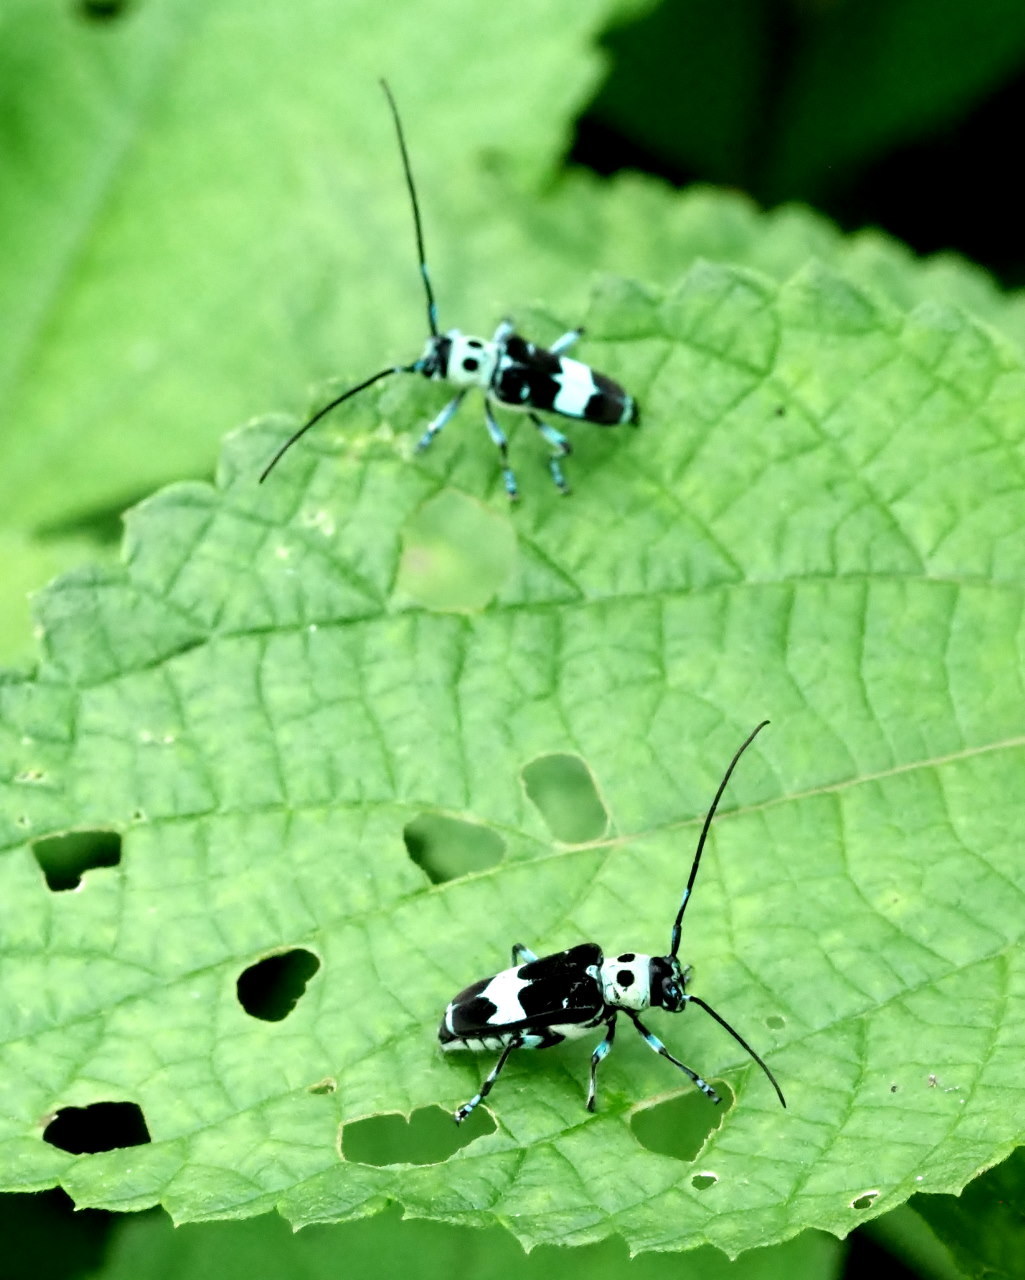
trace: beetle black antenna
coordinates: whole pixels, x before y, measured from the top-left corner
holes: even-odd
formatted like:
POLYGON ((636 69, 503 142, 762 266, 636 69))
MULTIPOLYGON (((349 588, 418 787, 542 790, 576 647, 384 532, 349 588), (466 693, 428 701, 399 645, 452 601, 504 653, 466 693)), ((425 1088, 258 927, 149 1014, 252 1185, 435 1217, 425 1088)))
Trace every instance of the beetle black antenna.
MULTIPOLYGON (((689 994, 685 997, 688 1002, 694 1003, 703 1009, 738 1042, 761 1068, 773 1086, 782 1106, 786 1108, 786 1102, 781 1089, 772 1071, 758 1054, 736 1030, 710 1006, 698 997, 689 994)), ((757 733, 763 725, 759 725, 757 733)))
POLYGON ((382 78, 380 82, 387 99, 394 121, 412 208, 417 248, 418 261, 427 299, 427 313, 431 336, 438 336, 436 304, 426 262, 420 210, 400 116, 393 95, 387 82, 382 78))
POLYGON ((415 372, 414 366, 394 366, 380 371, 356 386, 346 391, 321 408, 290 437, 282 445, 260 475, 259 482, 263 482, 287 451, 313 426, 335 407, 387 376, 402 372, 415 372))
MULTIPOLYGON (((676 957, 679 949, 683 916, 693 888, 710 826, 718 805, 736 765, 744 752, 757 735, 770 721, 765 720, 758 724, 736 752, 727 768, 708 811, 701 831, 689 876, 677 915, 672 928, 669 956, 676 957)), ((766 1071, 769 1071, 745 1043, 744 1045, 766 1071)), ((740 1037, 727 1026, 728 1030, 740 1041, 740 1037)), ((713 1014, 721 1023, 721 1018, 713 1014)))

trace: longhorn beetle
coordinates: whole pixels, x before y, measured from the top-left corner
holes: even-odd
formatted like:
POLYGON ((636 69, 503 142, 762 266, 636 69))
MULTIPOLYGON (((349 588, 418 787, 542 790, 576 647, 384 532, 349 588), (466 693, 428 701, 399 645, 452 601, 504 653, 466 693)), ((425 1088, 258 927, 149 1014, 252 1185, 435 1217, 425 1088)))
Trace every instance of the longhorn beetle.
POLYGON ((338 396, 319 410, 282 445, 260 476, 261 484, 288 449, 327 413, 385 377, 398 373, 414 373, 458 388, 455 395, 428 424, 415 449, 423 452, 457 412, 468 390, 478 386, 485 395, 484 414, 486 429, 500 456, 504 486, 510 500, 519 497, 515 476, 508 462, 508 442, 491 409, 492 403, 527 415, 551 449, 549 468, 554 483, 563 494, 569 491, 559 460, 571 453, 571 443, 562 433, 539 417, 538 409, 602 426, 639 423, 637 403, 613 380, 564 354, 584 332, 580 327, 561 335, 549 349, 539 348, 515 333, 510 319, 501 321, 490 340, 464 335, 458 328, 439 333, 436 305, 425 256, 420 210, 400 117, 388 84, 380 81, 393 117, 412 209, 419 267, 426 295, 430 335, 419 358, 410 364, 386 367, 338 396))
POLYGON ((679 1060, 641 1023, 639 1012, 653 1006, 677 1013, 693 1002, 724 1028, 764 1071, 784 1108, 786 1103, 777 1080, 765 1062, 734 1028, 702 999, 685 991, 691 968, 680 964, 678 957, 683 916, 692 891, 712 818, 739 758, 768 721, 760 722, 733 756, 706 815, 680 905, 672 927, 668 954, 660 957, 630 952, 606 959, 597 943, 589 942, 540 958, 520 943, 512 947, 513 967, 468 986, 448 1004, 438 1034, 443 1050, 500 1051, 500 1056, 477 1093, 453 1113, 457 1124, 465 1120, 490 1091, 512 1052, 517 1049, 544 1049, 604 1026, 606 1034, 591 1055, 587 1110, 595 1110, 597 1069, 612 1048, 618 1013, 625 1013, 649 1047, 682 1070, 713 1103, 720 1104, 720 1096, 699 1074, 679 1060))

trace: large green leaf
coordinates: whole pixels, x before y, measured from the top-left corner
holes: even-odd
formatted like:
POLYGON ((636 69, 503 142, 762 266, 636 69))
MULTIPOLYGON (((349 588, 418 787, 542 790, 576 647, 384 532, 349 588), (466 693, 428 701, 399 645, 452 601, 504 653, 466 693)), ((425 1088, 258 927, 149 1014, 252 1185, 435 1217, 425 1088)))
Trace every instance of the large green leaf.
POLYGON ((74 4, 13 0, 0 11, 0 115, 8 127, 0 157, 0 324, 6 339, 0 351, 0 520, 24 538, 111 514, 167 479, 209 475, 224 426, 279 405, 301 412, 328 377, 358 377, 419 352, 424 322, 406 195, 378 75, 389 74, 406 120, 443 324, 489 333, 501 316, 542 298, 566 326, 578 322, 595 269, 637 276, 666 286, 699 256, 725 258, 787 276, 813 256, 838 253, 852 271, 906 304, 926 296, 969 305, 995 321, 1013 308, 974 267, 922 264, 878 237, 847 244, 821 219, 789 211, 762 222, 735 196, 681 195, 631 176, 612 186, 574 178, 561 189, 545 191, 579 112, 601 73, 594 32, 640 4, 598 0, 553 8, 543 0, 490 8, 467 27, 459 0, 396 0, 386 8, 363 0, 299 0, 284 8, 224 0, 131 4, 117 22, 88 23, 74 4))
POLYGON ((571 500, 554 494, 533 433, 512 440, 525 502, 507 511, 493 451, 470 406, 421 459, 407 455, 439 390, 396 379, 310 433, 262 488, 254 478, 294 421, 269 420, 231 439, 215 487, 174 485, 131 514, 123 567, 69 575, 40 600, 44 657, 37 676, 2 685, 3 1081, 0 1163, 11 1189, 63 1183, 78 1203, 128 1208, 161 1202, 180 1220, 259 1213, 275 1206, 294 1224, 362 1216, 395 1199, 413 1216, 510 1228, 524 1243, 581 1243, 619 1232, 633 1250, 716 1245, 732 1254, 816 1226, 838 1233, 922 1190, 953 1192, 1022 1139, 1021 817, 1022 359, 1017 349, 958 313, 927 304, 905 316, 818 268, 780 287, 755 274, 700 265, 665 299, 610 281, 594 300, 584 354, 637 392, 645 415, 639 432, 575 426, 571 500), (737 1101, 716 1111, 625 1030, 603 1071, 600 1112, 585 1112, 586 1047, 519 1055, 493 1093, 494 1130, 455 1135, 434 1162, 368 1163, 358 1121, 465 1101, 491 1060, 441 1058, 433 1040, 441 1007, 463 984, 504 966, 513 940, 548 951, 592 937, 609 949, 663 947, 700 818, 731 751, 763 714, 774 721, 741 763, 715 831, 683 942, 696 988, 768 1056, 791 1104, 785 1113, 747 1056, 707 1018, 651 1016, 658 1033, 737 1101), (595 780, 609 829, 580 845, 554 842, 521 777, 526 765, 549 754, 579 755, 595 780), (472 820, 502 840, 498 864, 432 885, 405 849, 403 828, 424 816, 472 820), (140 1105, 151 1144, 72 1157, 41 1138, 54 1110, 106 1100, 140 1105), (292 1014, 275 1023, 249 1016, 235 993, 239 974, 260 957, 300 946, 321 961, 292 1014), (48 890, 31 844, 73 828, 121 833, 122 865, 88 872, 78 894, 48 890), (442 564, 497 547, 461 597, 442 564), (683 1138, 656 1109, 665 1099, 684 1099, 683 1138))
POLYGON ((460 0, 397 0, 386 7, 366 0, 303 0, 281 7, 226 0, 132 4, 118 22, 88 23, 77 4, 14 0, 0 11, 0 115, 5 130, 0 187, 0 329, 0 405, 10 428, 3 433, 0 502, 4 523, 34 527, 128 501, 168 478, 209 473, 223 427, 277 403, 299 406, 311 383, 346 368, 372 368, 419 352, 424 324, 407 203, 391 123, 376 79, 389 75, 403 111, 425 200, 432 265, 463 325, 493 325, 515 297, 514 280, 538 289, 545 276, 506 254, 494 261, 468 253, 463 229, 497 218, 480 198, 481 155, 496 151, 521 183, 537 182, 567 143, 568 121, 596 81, 601 66, 592 36, 614 14, 636 7, 630 0, 584 0, 554 8, 543 0, 493 7, 470 20, 460 0))
POLYGON ((542 298, 565 328, 579 321, 594 270, 606 269, 666 284, 702 255, 754 266, 784 279, 817 254, 906 307, 928 297, 967 306, 1022 340, 1022 299, 1002 296, 983 273, 953 259, 919 263, 897 244, 870 234, 847 241, 815 215, 791 208, 763 218, 735 195, 677 192, 629 174, 608 185, 575 175, 551 188, 547 182, 570 135, 570 122, 601 74, 593 34, 613 17, 643 6, 600 0, 553 9, 540 1, 490 9, 468 25, 452 0, 374 6, 352 0, 301 0, 283 9, 224 0, 127 5, 117 21, 88 23, 83 5, 14 0, 0 11, 0 241, 0 325, 6 338, 0 353, 0 538, 6 571, 0 578, 0 662, 24 662, 30 646, 25 595, 57 567, 112 553, 105 531, 129 502, 171 478, 209 475, 224 426, 279 404, 303 413, 329 377, 354 378, 419 350, 423 319, 405 191, 377 75, 388 73, 405 114, 443 322, 489 333, 497 318, 542 298))

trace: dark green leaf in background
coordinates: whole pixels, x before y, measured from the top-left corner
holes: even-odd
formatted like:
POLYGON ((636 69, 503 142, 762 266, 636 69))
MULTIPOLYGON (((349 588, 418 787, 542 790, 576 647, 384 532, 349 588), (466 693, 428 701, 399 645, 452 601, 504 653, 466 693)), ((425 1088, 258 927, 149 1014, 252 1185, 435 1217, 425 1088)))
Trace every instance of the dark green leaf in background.
POLYGON ((749 190, 768 203, 797 198, 820 202, 872 159, 890 148, 950 122, 1016 71, 1025 53, 1025 9, 1014 0, 983 0, 970 4, 938 0, 837 0, 827 5, 791 0, 690 0, 683 4, 663 4, 638 21, 623 25, 606 39, 616 67, 595 102, 595 115, 680 169, 749 190), (649 91, 636 92, 639 79, 649 91))

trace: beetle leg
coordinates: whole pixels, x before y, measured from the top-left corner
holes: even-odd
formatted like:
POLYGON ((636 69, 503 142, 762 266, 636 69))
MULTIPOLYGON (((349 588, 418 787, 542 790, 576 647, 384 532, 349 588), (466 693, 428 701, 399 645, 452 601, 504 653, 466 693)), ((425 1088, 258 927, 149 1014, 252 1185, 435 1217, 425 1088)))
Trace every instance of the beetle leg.
POLYGON ((462 1105, 453 1113, 455 1122, 459 1124, 463 1122, 483 1099, 489 1094, 497 1078, 514 1049, 521 1047, 522 1041, 520 1035, 516 1034, 505 1047, 495 1065, 483 1083, 478 1093, 467 1102, 462 1105))
POLYGON ((659 1038, 647 1030, 635 1013, 630 1010, 624 1010, 633 1022, 640 1035, 644 1038, 649 1047, 681 1069, 710 1100, 718 1105, 722 1099, 705 1080, 690 1068, 673 1056, 659 1038))
POLYGON ((510 500, 518 499, 518 489, 514 474, 508 463, 508 443, 505 435, 493 415, 489 405, 485 401, 485 419, 488 432, 493 442, 499 451, 501 459, 503 481, 506 492, 510 500))
POLYGON ((434 438, 452 418, 458 410, 466 393, 465 391, 461 391, 431 420, 416 446, 416 453, 424 450, 430 445, 434 438))
POLYGON ((609 1021, 606 1036, 598 1045, 593 1052, 591 1057, 589 1090, 586 1105, 588 1110, 592 1112, 595 1110, 596 1086, 596 1078, 598 1067, 611 1050, 615 1035, 616 1027, 616 1014, 613 1013, 609 1021))
POLYGON ((561 468, 559 460, 572 452, 572 444, 563 433, 544 421, 536 414, 532 412, 528 415, 540 434, 553 449, 548 464, 554 482, 561 494, 569 494, 569 487, 561 468))
POLYGON ((565 333, 556 340, 549 349, 552 354, 560 355, 571 347, 580 337, 584 331, 582 327, 578 327, 565 333))

